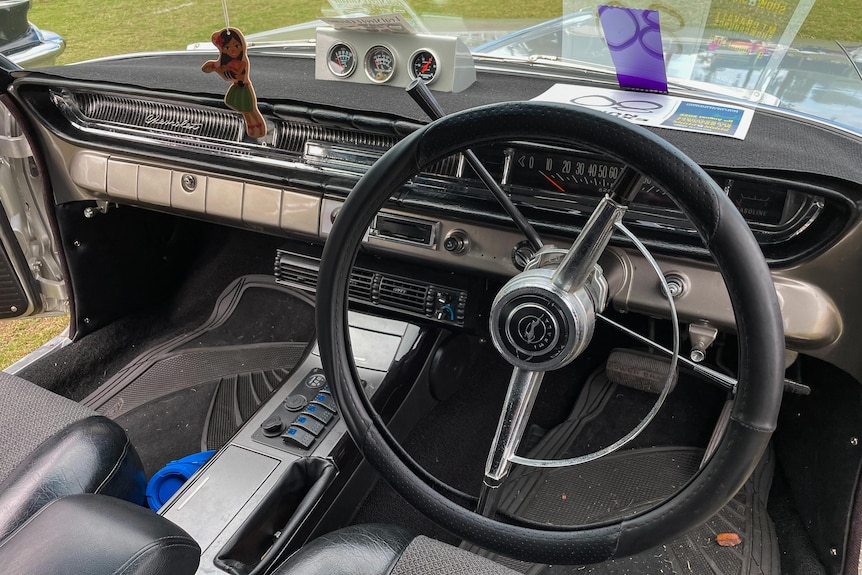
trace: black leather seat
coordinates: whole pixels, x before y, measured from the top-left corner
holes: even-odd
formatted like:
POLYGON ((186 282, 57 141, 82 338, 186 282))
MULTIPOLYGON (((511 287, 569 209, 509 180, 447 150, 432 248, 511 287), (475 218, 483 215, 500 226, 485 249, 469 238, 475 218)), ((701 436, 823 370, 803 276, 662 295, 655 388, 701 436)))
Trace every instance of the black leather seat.
POLYGON ((102 493, 139 504, 145 503, 146 477, 140 460, 123 429, 113 422, 78 404, 10 374, 0 371, 0 442, 4 446, 0 456, 0 538, 7 536, 47 503, 64 496, 82 493, 102 493))
POLYGON ((478 555, 423 536, 417 536, 404 528, 382 524, 352 526, 326 534, 310 542, 291 556, 274 571, 273 575, 517 575, 518 573, 478 555))
POLYGON ((196 543, 180 529, 144 507, 146 479, 141 461, 123 429, 112 421, 76 403, 5 372, 0 372, 0 545, 0 565, 8 573, 127 573, 131 574, 194 573, 201 553, 196 543))

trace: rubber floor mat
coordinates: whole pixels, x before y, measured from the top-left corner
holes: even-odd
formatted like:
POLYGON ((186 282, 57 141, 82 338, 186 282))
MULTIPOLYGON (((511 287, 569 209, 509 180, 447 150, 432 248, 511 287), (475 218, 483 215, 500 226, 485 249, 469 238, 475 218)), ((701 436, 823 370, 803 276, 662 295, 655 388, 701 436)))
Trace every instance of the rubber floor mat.
POLYGON ((82 402, 99 413, 116 419, 159 399, 189 388, 204 388, 212 392, 207 420, 193 426, 199 434, 202 449, 215 449, 225 444, 232 435, 289 376, 295 366, 302 360, 314 338, 314 303, 304 294, 276 284, 270 276, 256 275, 241 277, 230 284, 220 296, 209 319, 198 328, 144 352, 82 402))
MULTIPOLYGON (((558 526, 581 525, 629 517, 656 505, 685 485, 699 468, 704 452, 699 448, 670 446, 666 447, 647 447, 618 452, 589 463, 573 467, 549 469, 517 467, 504 488, 499 513, 504 516, 517 517, 536 523, 558 526)), ((765 509, 774 470, 774 459, 771 450, 736 497, 706 523, 674 541, 631 557, 585 566, 554 566, 523 563, 470 546, 464 547, 523 573, 535 574, 634 575, 668 574, 725 575, 777 575, 781 570, 775 529, 765 509), (738 534, 742 543, 733 547, 718 546, 716 536, 721 533, 738 534)), ((609 383, 603 372, 596 372, 586 385, 567 420, 548 432, 542 440, 530 450, 530 457, 554 459, 568 457, 577 453, 578 435, 611 401, 633 391, 609 383)))

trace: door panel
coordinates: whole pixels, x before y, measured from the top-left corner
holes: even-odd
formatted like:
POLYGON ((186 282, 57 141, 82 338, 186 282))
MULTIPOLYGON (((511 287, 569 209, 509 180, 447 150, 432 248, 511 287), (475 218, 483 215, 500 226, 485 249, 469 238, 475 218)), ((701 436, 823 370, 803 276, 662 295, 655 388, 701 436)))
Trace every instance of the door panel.
MULTIPOLYGON (((0 319, 8 319, 30 315, 34 311, 25 289, 16 273, 5 241, 0 249, 0 319)), ((3 227, 9 226, 4 217, 2 223, 7 225, 3 227)), ((18 248, 14 244, 12 248, 18 248)))
POLYGON ((56 315, 68 312, 68 299, 60 256, 50 225, 50 213, 46 192, 47 178, 37 157, 37 149, 22 126, 23 117, 8 97, 0 95, 0 320, 35 315, 56 315))

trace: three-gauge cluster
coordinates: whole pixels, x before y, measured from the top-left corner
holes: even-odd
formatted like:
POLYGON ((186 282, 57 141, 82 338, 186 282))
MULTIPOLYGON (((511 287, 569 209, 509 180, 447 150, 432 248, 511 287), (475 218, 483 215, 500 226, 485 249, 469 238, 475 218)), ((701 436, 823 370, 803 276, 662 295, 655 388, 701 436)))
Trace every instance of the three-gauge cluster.
MULTIPOLYGON (((391 48, 381 44, 370 47, 362 57, 362 68, 368 79, 375 83, 385 83, 392 79, 399 64, 397 57, 391 48)), ((355 50, 345 42, 338 42, 329 48, 327 56, 327 66, 330 72, 337 78, 348 78, 355 72, 358 66, 358 56, 355 50)), ((408 73, 413 79, 420 79, 426 83, 431 83, 436 79, 440 65, 436 56, 431 50, 421 49, 413 53, 406 64, 408 73)))

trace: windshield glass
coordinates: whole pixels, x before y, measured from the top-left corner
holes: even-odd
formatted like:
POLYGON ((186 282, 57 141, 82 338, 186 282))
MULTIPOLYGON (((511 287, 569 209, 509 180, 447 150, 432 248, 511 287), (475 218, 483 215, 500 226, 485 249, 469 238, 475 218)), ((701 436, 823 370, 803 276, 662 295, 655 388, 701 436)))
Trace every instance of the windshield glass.
MULTIPOLYGON (((54 31, 64 38, 67 47, 55 63, 63 64, 112 55, 159 50, 214 49, 209 39, 213 31, 229 24, 243 31, 254 50, 285 43, 314 41, 317 28, 332 25, 332 18, 399 13, 415 32, 459 36, 481 62, 514 62, 536 67, 553 67, 562 73, 584 71, 615 72, 595 1, 585 0, 541 0, 533 2, 492 0, 331 0, 327 2, 279 2, 255 0, 140 2, 136 0, 97 0, 56 3, 48 0, 33 0, 28 19, 37 27, 54 31)), ((660 19, 661 43, 670 93, 692 91, 790 109, 862 131, 862 5, 844 0, 612 0, 606 4, 658 11, 660 19)))

